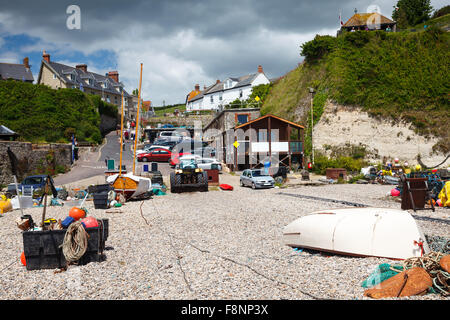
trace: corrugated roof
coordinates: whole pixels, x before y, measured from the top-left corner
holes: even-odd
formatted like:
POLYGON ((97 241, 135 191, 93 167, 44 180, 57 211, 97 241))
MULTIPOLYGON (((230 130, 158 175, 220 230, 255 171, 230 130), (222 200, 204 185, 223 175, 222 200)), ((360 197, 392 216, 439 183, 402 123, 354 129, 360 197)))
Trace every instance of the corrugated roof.
POLYGON ((344 27, 359 27, 374 24, 391 24, 395 23, 395 22, 382 15, 378 13, 374 12, 375 13, 357 13, 352 16, 343 26, 344 27))
POLYGON ((6 80, 8 79, 12 79, 20 81, 29 81, 33 82, 34 80, 32 73, 30 69, 25 67, 23 64, 0 63, 0 79, 6 80))

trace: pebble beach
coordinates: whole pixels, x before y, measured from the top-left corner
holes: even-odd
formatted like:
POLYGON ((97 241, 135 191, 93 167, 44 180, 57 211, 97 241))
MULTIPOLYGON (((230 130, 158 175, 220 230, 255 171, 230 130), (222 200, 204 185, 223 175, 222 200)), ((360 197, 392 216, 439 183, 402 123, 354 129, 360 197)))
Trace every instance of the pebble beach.
MULTIPOLYGON (((128 202, 114 213, 94 208, 92 200, 84 203, 89 215, 99 219, 109 219, 109 236, 106 242, 105 261, 78 266, 72 264, 66 271, 48 270, 27 271, 19 259, 23 249, 22 233, 15 221, 22 215, 19 209, 0 215, 0 271, 0 300, 177 300, 277 300, 281 299, 298 300, 334 299, 339 300, 366 300, 361 283, 382 263, 395 263, 391 260, 380 258, 359 258, 321 253, 317 251, 297 250, 282 244, 283 227, 298 218, 317 210, 348 207, 342 204, 290 197, 281 193, 305 195, 336 199, 366 204, 370 206, 400 209, 400 203, 387 196, 393 186, 346 184, 315 186, 296 186, 263 190, 239 187, 239 177, 224 173, 220 176, 221 182, 234 186, 234 191, 225 191, 211 187, 209 192, 197 192, 157 196, 145 201, 128 202)), ((425 235, 446 237, 450 235, 450 209, 436 208, 435 212, 428 210, 411 212, 425 235)), ((70 210, 69 206, 53 206, 47 208, 47 218, 64 219, 70 210)), ((450 300, 437 293, 396 299, 409 300, 450 300)), ((24 210, 24 214, 30 214, 35 221, 40 221, 43 209, 38 207, 24 210)))

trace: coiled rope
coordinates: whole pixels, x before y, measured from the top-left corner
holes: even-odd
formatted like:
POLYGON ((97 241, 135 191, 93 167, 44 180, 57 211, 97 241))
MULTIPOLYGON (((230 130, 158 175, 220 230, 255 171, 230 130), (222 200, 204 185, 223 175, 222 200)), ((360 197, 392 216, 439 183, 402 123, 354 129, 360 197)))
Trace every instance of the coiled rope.
POLYGON ((62 246, 62 250, 64 255, 67 262, 70 263, 77 261, 84 255, 87 249, 88 245, 88 235, 80 221, 74 221, 68 228, 66 232, 62 246))
POLYGON ((413 257, 405 260, 400 264, 391 266, 390 269, 399 273, 405 270, 410 269, 415 267, 419 267, 425 269, 432 279, 433 284, 433 288, 445 296, 450 296, 450 286, 446 283, 450 283, 450 274, 442 270, 440 266, 440 260, 445 254, 441 252, 433 251, 421 257, 413 257), (403 270, 395 268, 395 267, 399 267, 403 268, 403 270))

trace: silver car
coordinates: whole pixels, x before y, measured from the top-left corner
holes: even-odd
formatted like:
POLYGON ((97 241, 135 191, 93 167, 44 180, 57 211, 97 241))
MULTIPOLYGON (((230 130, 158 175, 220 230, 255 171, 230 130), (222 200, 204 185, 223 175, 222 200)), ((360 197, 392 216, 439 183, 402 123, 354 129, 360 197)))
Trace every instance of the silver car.
POLYGON ((248 169, 243 171, 242 175, 240 177, 240 184, 242 187, 246 186, 250 186, 254 189, 261 188, 273 188, 275 184, 275 180, 269 175, 265 174, 263 170, 250 170, 248 169))

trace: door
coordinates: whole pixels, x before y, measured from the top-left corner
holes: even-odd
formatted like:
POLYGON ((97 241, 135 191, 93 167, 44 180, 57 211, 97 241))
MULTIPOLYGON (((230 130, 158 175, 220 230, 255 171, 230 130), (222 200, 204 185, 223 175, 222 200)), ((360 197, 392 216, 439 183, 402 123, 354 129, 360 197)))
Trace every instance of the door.
POLYGON ((171 159, 171 155, 170 151, 162 149, 160 149, 159 152, 159 159, 161 159, 157 161, 160 161, 165 162, 169 161, 170 157, 171 159))
POLYGON ((251 183, 249 177, 250 174, 248 170, 245 170, 243 173, 243 179, 242 177, 243 185, 249 185, 251 183))

